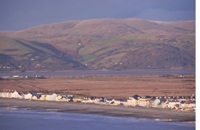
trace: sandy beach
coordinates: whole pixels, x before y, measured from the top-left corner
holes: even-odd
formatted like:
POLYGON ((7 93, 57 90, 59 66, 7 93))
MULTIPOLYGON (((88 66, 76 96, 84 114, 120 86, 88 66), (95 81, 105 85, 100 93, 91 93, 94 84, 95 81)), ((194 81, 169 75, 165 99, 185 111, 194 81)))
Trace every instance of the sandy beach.
POLYGON ((79 113, 90 114, 96 114, 114 116, 123 116, 127 117, 144 118, 166 121, 195 121, 195 113, 193 112, 182 112, 168 109, 152 108, 134 107, 114 106, 101 105, 91 104, 75 103, 57 102, 37 101, 22 100, 16 99, 4 99, 0 98, 0 107, 6 107, 10 106, 20 108, 25 108, 29 110, 41 110, 48 111, 69 112, 79 113))

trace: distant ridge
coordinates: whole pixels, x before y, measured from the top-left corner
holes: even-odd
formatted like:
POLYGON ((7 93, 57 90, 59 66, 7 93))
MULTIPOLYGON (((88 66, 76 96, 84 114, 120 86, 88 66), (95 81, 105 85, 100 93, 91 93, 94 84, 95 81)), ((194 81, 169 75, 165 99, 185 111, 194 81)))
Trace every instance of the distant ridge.
POLYGON ((184 68, 195 68, 195 21, 178 21, 172 22, 152 21, 135 18, 128 18, 126 19, 100 19, 82 20, 66 21, 57 23, 42 25, 19 31, 9 32, 0 32, 0 36, 6 36, 18 39, 24 39, 30 41, 36 41, 50 44, 58 50, 72 57, 86 66, 90 69, 104 69, 115 70, 138 69, 145 69, 184 68))

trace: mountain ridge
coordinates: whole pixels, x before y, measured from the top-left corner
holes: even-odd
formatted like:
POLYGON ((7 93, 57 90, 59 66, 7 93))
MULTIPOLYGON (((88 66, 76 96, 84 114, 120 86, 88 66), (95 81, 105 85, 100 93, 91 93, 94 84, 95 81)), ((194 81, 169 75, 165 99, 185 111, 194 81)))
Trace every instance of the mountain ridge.
POLYGON ((16 38, 20 38, 31 41, 35 41, 49 43, 57 49, 74 58, 83 64, 84 64, 90 69, 115 69, 119 70, 124 69, 128 69, 167 68, 195 68, 195 21, 180 21, 166 22, 145 20, 136 18, 116 19, 107 19, 78 20, 74 20, 50 24, 42 25, 19 31, 11 32, 0 32, 0 35, 16 38), (150 62, 147 64, 147 60, 143 55, 149 55, 150 62), (163 55, 161 50, 165 51, 165 55, 163 55))

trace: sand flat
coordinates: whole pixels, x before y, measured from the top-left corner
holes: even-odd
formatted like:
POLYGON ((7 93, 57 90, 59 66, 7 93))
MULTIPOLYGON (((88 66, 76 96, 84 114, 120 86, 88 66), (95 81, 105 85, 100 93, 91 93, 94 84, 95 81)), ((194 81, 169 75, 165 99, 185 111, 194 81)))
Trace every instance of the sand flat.
POLYGON ((157 120, 157 119, 167 121, 195 121, 195 113, 193 112, 185 112, 177 111, 169 109, 155 108, 132 107, 117 106, 99 105, 93 104, 73 103, 61 102, 57 102, 37 101, 33 101, 18 99, 6 99, 0 98, 0 107, 13 106, 21 108, 25 108, 37 110, 46 110, 51 111, 51 108, 53 111, 64 112, 73 112, 77 113, 94 114, 108 115, 115 116, 122 116, 140 118, 149 118, 157 120))

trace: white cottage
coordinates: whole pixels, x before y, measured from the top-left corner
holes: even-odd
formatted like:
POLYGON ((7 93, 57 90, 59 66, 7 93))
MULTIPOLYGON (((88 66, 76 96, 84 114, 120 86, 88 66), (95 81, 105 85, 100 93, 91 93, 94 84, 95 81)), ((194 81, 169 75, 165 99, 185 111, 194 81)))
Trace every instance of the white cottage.
POLYGON ((153 99, 150 100, 151 107, 158 107, 159 103, 160 105, 161 100, 157 98, 153 99))
POLYGON ((61 95, 57 95, 56 97, 56 101, 61 101, 62 97, 61 95))
POLYGON ((82 103, 94 103, 94 101, 90 98, 84 98, 82 101, 82 103))
POLYGON ((69 100, 66 96, 62 96, 61 100, 60 98, 59 101, 68 102, 69 100))
POLYGON ((128 106, 136 106, 137 104, 137 100, 134 98, 129 98, 125 104, 123 105, 128 106))
POLYGON ((180 103, 179 101, 169 101, 167 105, 168 108, 176 108, 178 104, 179 107, 180 103))
POLYGON ((30 94, 32 94, 32 99, 35 100, 40 100, 40 98, 42 94, 34 92, 30 94))
POLYGON ((2 92, 2 97, 5 98, 10 98, 10 94, 11 96, 10 92, 2 92))
POLYGON ((32 99, 32 94, 30 93, 26 93, 28 94, 24 94, 24 99, 32 99))
POLYGON ((145 107, 150 107, 150 99, 146 98, 140 98, 137 103, 138 106, 145 107))
POLYGON ((196 103, 193 101, 188 101, 184 102, 181 102, 180 107, 181 108, 183 109, 196 108, 196 103))
POLYGON ((42 94, 39 99, 40 100, 46 100, 46 95, 42 94))
POLYGON ((46 100, 49 101, 56 101, 57 94, 55 93, 54 93, 50 95, 46 95, 46 100))
POLYGON ((16 91, 15 90, 12 94, 11 98, 20 98, 21 100, 22 96, 16 91))
POLYGON ((120 105, 122 103, 120 102, 122 101, 113 99, 113 104, 111 105, 120 105))
POLYGON ((136 106, 138 104, 138 100, 142 97, 138 95, 134 95, 130 97, 129 97, 127 101, 124 105, 127 106, 136 106))

